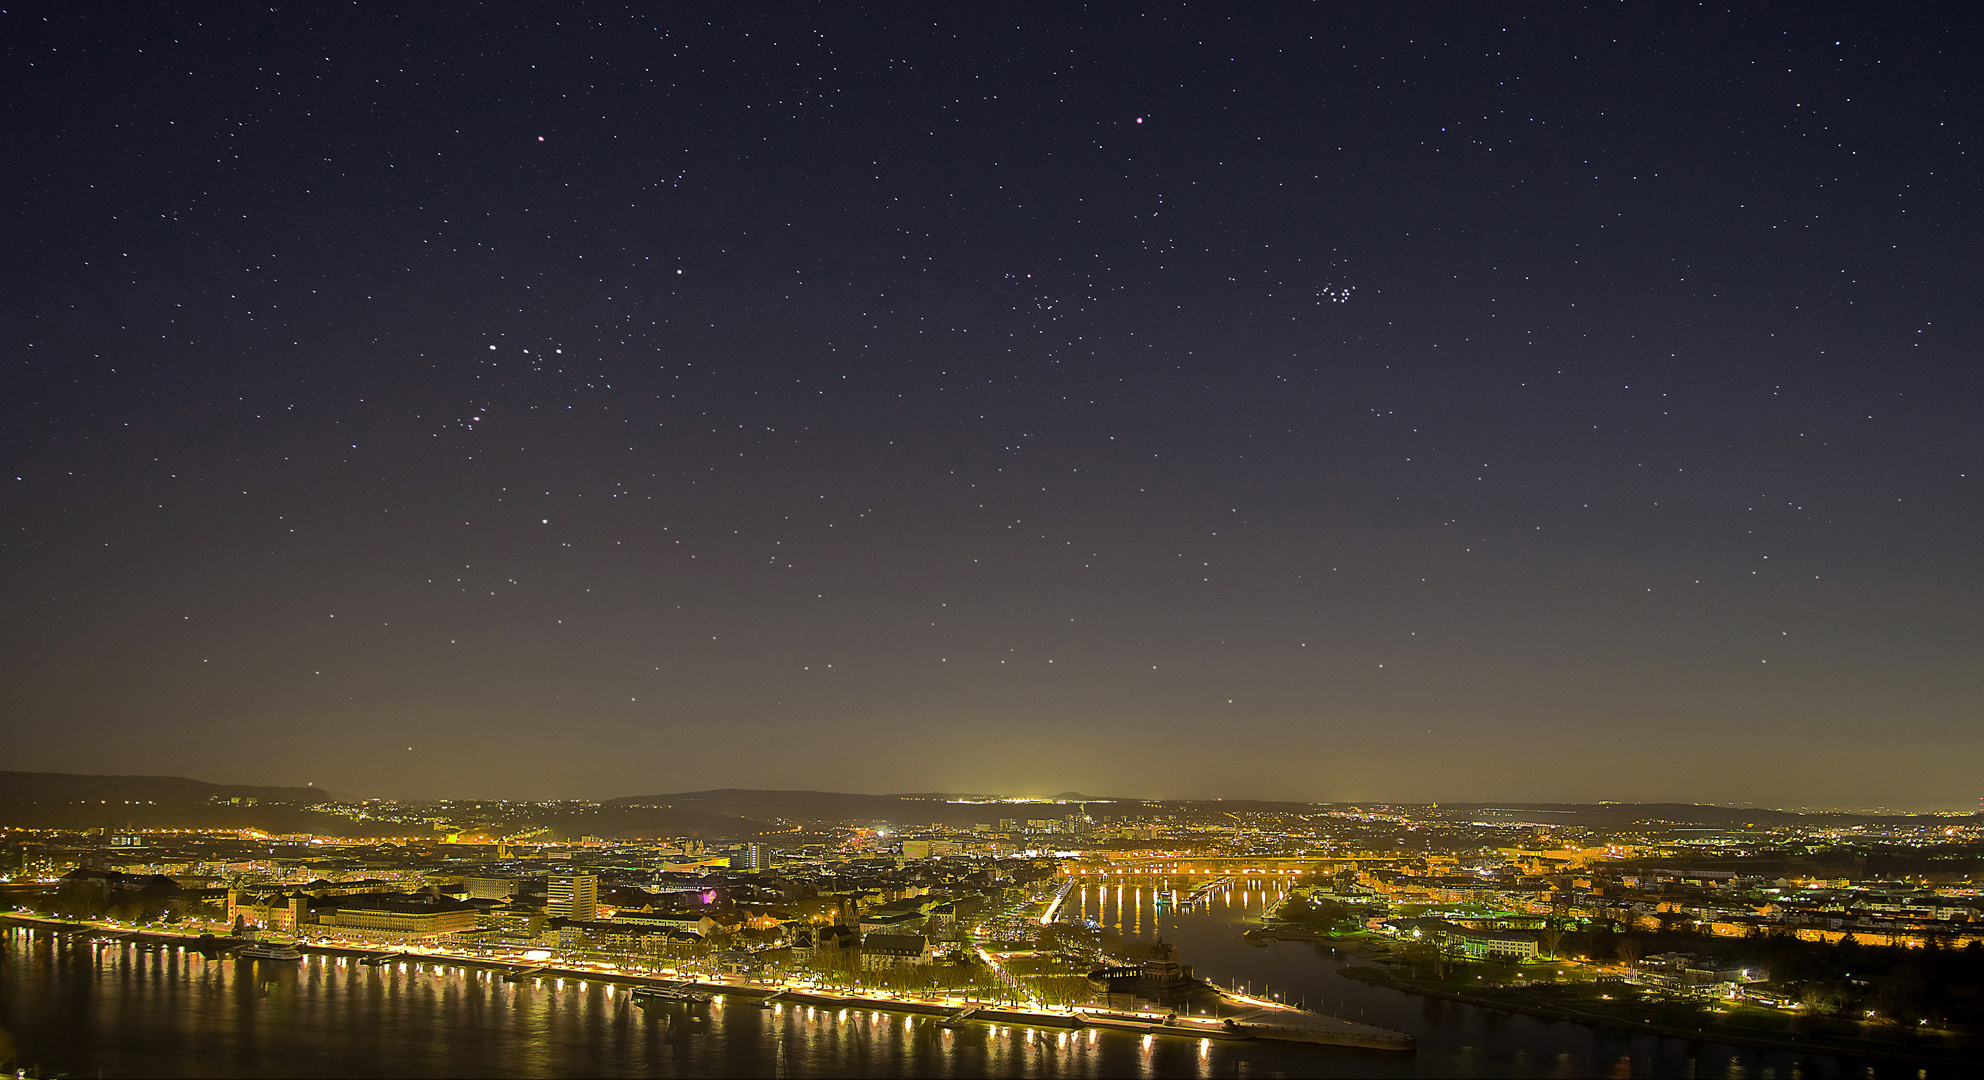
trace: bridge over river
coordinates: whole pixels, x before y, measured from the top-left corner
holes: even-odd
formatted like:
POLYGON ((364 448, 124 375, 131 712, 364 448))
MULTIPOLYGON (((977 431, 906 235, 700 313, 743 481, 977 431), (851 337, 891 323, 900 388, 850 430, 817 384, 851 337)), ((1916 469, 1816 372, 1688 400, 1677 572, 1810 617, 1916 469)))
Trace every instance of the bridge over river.
POLYGON ((1263 878, 1290 877, 1308 874, 1332 874, 1364 864, 1394 862, 1400 857, 1392 854, 1360 854, 1296 856, 1188 856, 1141 853, 1097 853, 1070 860, 1062 865, 1061 874, 1114 879, 1120 877, 1162 877, 1171 879, 1226 876, 1263 878))

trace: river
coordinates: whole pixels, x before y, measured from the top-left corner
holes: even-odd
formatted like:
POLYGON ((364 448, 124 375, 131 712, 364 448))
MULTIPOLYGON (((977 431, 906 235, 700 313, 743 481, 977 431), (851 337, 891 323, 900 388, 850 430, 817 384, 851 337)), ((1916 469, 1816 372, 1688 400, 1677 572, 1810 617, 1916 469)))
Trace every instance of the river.
MULTIPOLYGON (((1872 1065, 1667 1039, 1619 1035, 1412 997, 1334 976, 1338 962, 1310 946, 1254 948, 1239 940, 1240 921, 1273 897, 1271 884, 1218 895, 1193 913, 1157 913, 1147 896, 1123 895, 1126 932, 1165 936, 1204 974, 1340 1006, 1341 1014, 1417 1034, 1421 1049, 1405 1054, 1261 1042, 1233 1043, 969 1025, 950 1031, 924 1019, 868 1010, 759 1009, 737 1002, 635 1006, 625 988, 579 979, 512 984, 491 973, 436 964, 365 965, 320 955, 286 963, 213 958, 176 946, 149 952, 129 943, 88 943, 21 926, 0 929, 0 1021, 23 1067, 71 1076, 1039 1076, 1715 1076, 1744 1077, 1916 1076, 1915 1066, 1872 1065)), ((1116 896, 1093 887, 1070 896, 1074 914, 1115 919, 1116 896)))
MULTIPOLYGON (((1367 962, 1318 944, 1272 941, 1264 947, 1247 944, 1241 933, 1286 892, 1286 881, 1269 876, 1239 879, 1190 909, 1159 910, 1154 879, 1127 885, 1089 885, 1069 893, 1062 917, 1088 919, 1130 937, 1169 942, 1199 977, 1359 1021, 1414 1034, 1419 1048, 1411 1055, 1366 1055, 1344 1070, 1322 1064, 1316 1073, 1409 1077, 1725 1077, 1734 1078, 1907 1077, 1969 1074, 1935 1067, 1784 1052, 1610 1030, 1465 1005, 1363 983, 1336 974, 1344 966, 1367 962)), ((1196 879, 1176 894, 1182 898, 1203 879, 1196 879)))

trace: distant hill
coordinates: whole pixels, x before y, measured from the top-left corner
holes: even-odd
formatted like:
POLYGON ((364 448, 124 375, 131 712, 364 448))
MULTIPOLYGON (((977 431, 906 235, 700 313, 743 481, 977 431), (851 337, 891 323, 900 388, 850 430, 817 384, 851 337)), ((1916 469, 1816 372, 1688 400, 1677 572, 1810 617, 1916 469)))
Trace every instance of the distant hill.
POLYGON ((973 801, 992 797, 934 793, 907 795, 874 795, 813 791, 721 789, 707 791, 626 797, 607 801, 604 808, 644 807, 766 821, 782 820, 798 823, 818 822, 883 821, 900 824, 950 824, 996 823, 1000 818, 1061 817, 1074 808, 1052 804, 973 801))
POLYGON ((282 787, 214 784, 182 777, 127 775, 102 775, 0 771, 0 804, 155 803, 211 803, 217 798, 252 797, 260 802, 305 804, 349 798, 341 793, 313 787, 282 787))
MULTIPOLYGON (((994 823, 1002 818, 1064 817, 1074 806, 1063 804, 995 801, 994 796, 929 793, 876 795, 802 790, 719 789, 618 798, 602 803, 602 811, 625 811, 637 808, 763 822, 887 822, 905 825, 994 823)), ((1613 828, 1637 824, 1714 827, 1824 822, 1898 823, 1944 821, 1929 815, 1831 814, 1679 803, 1621 803, 1581 804, 1506 802, 1398 804, 1462 819, 1613 828)), ((1060 795, 1071 802, 1090 801, 1092 814, 1139 814, 1147 804, 1184 819, 1218 820, 1244 813, 1313 813, 1351 804, 1231 799, 1146 800, 1060 795)))
MULTIPOLYGON (((1000 801, 998 796, 929 792, 879 795, 805 790, 717 789, 610 799, 594 807, 545 807, 526 817, 561 837, 699 836, 740 838, 784 832, 786 823, 887 822, 900 825, 968 825, 1017 818, 1063 817, 1085 800, 1095 815, 1165 813, 1187 820, 1222 821, 1243 813, 1313 813, 1350 804, 1239 800, 1145 800, 1060 794, 1067 803, 1000 801)), ((216 784, 182 777, 0 771, 0 826, 101 828, 109 817, 120 827, 260 827, 278 831, 362 836, 379 827, 302 809, 323 801, 352 801, 354 796, 319 788, 216 784), (226 799, 255 798, 254 807, 226 805, 226 799)), ((1922 815, 1831 814, 1679 803, 1545 803, 1505 802, 1439 803, 1436 811, 1450 819, 1615 828, 1638 824, 1713 827, 1839 822, 1947 824, 1948 819, 1922 815)))
POLYGON ((1577 804, 1498 802, 1494 803, 1441 803, 1438 808, 1452 816, 1473 814, 1484 820, 1503 822, 1519 821, 1540 824, 1618 827, 1633 824, 1695 825, 1724 828, 1751 824, 1766 825, 1837 822, 1878 823, 1944 822, 1948 820, 1935 815, 1924 815, 1827 812, 1806 813, 1768 809, 1673 803, 1623 803, 1577 804))
POLYGON ((542 810, 525 813, 518 821, 550 827, 549 838, 567 840, 589 835, 612 839, 639 839, 681 837, 698 837, 704 839, 747 839, 769 834, 783 834, 789 831, 737 815, 652 807, 638 804, 621 805, 605 804, 596 809, 542 810))
MULTIPOLYGON (((405 825, 354 821, 341 815, 310 812, 303 807, 321 802, 352 800, 351 796, 321 788, 215 784, 181 777, 92 775, 50 773, 0 772, 0 826, 43 828, 259 828, 271 831, 350 836, 393 835, 407 831, 405 825), (255 799, 256 805, 234 805, 224 801, 237 797, 255 799)), ((545 808, 523 820, 549 827, 556 838, 575 838, 586 835, 617 837, 700 836, 706 838, 757 836, 763 829, 760 823, 718 813, 637 806, 610 806, 580 809, 545 808)))

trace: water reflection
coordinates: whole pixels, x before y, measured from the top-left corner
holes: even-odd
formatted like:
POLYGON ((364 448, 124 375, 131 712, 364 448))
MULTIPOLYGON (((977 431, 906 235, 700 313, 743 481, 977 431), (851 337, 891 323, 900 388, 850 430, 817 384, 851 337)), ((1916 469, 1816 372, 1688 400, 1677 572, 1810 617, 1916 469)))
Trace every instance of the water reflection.
POLYGON ((1404 1076, 1676 1076, 1740 1078, 1928 1077, 1968 1075, 1953 1068, 1796 1054, 1606 1030, 1406 994, 1341 977, 1338 972, 1349 965, 1370 963, 1324 945, 1292 942, 1246 943, 1241 933, 1288 893, 1289 880, 1275 875, 1241 876, 1194 902, 1201 888, 1218 878, 1181 876, 1099 880, 1070 894, 1071 917, 1091 919, 1122 935, 1150 942, 1160 938, 1177 947, 1179 960, 1194 965, 1196 975, 1222 985, 1242 987, 1340 1016, 1414 1034, 1420 1047, 1414 1055, 1396 1057, 1373 1052, 1331 1050, 1332 1061, 1351 1054, 1364 1074, 1404 1076))
POLYGON ((975 1025, 946 1030, 919 1018, 866 1009, 792 1005, 764 1011, 731 1002, 635 1004, 624 988, 578 977, 508 984, 492 973, 414 961, 369 968, 350 960, 313 956, 299 962, 250 962, 174 947, 149 952, 125 942, 87 943, 17 928, 0 929, 0 1021, 18 1044, 20 1064, 73 1075, 240 1076, 311 1074, 366 1076, 464 1075, 1143 1076, 1266 1074, 1329 1076, 1634 1076, 1805 1077, 1917 1075, 1915 1066, 1867 1065, 1599 1031, 1380 990, 1335 975, 1346 959, 1309 945, 1248 946, 1238 935, 1243 923, 1284 894, 1285 881, 1241 879, 1187 907, 1157 907, 1160 895, 1183 902, 1203 881, 1147 879, 1097 883, 1072 891, 1073 916, 1101 920, 1129 935, 1171 941, 1207 976, 1298 997, 1342 1015, 1416 1033, 1421 1049, 1415 1054, 975 1025))

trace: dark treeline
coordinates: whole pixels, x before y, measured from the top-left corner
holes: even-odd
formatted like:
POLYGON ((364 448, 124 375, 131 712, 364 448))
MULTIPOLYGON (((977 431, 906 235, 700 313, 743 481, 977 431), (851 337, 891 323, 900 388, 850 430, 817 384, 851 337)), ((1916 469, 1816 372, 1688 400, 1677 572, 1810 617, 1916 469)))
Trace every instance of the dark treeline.
POLYGON ((1741 938, 1720 937, 1672 927, 1656 931, 1588 930, 1563 933, 1558 954, 1604 962, 1631 963, 1661 953, 1691 953, 1709 960, 1719 969, 1745 968, 1758 971, 1815 1017, 1886 1023, 1902 1027, 1928 1025, 1984 1030, 1984 947, 1974 942, 1960 949, 1863 945, 1849 937, 1837 943, 1806 942, 1787 933, 1764 933, 1741 938))
POLYGON ((1329 934, 1346 934, 1362 929, 1366 912, 1361 907, 1322 897, 1304 897, 1299 895, 1290 897, 1275 910, 1276 920, 1329 934))
POLYGON ((57 918, 80 919, 111 918, 140 923, 159 922, 171 924, 192 916, 220 918, 224 911, 224 904, 209 900, 187 900, 181 889, 169 878, 153 877, 134 889, 106 889, 99 882, 66 880, 56 890, 23 899, 20 906, 30 911, 57 918))

